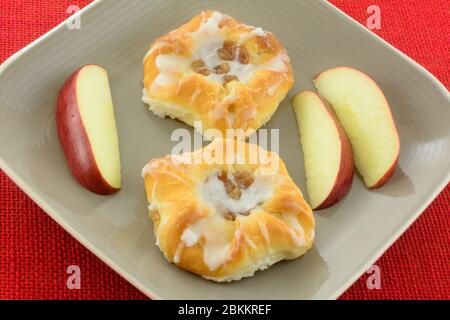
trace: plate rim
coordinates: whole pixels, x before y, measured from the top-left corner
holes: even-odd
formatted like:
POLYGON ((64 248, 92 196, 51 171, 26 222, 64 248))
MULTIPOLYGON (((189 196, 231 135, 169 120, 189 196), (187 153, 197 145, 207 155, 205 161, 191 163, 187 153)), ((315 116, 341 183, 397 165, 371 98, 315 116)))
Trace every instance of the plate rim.
MULTIPOLYGON (((0 154, 0 169, 48 215, 60 226, 92 253, 122 277, 145 295, 154 300, 162 300, 163 298, 150 289, 143 285, 136 277, 129 273, 112 261, 110 257, 105 254, 90 240, 81 235, 73 226, 57 213, 55 208, 34 191, 3 159, 0 154)), ((417 219, 450 182, 450 167, 446 173, 437 182, 431 193, 417 208, 412 216, 402 223, 401 227, 392 234, 366 261, 356 268, 356 271, 339 287, 334 290, 327 299, 334 300, 343 294, 354 282, 360 278, 362 274, 382 256, 392 245, 417 219)), ((372 32, 363 26, 356 20, 334 5, 325 0, 319 0, 319 2, 330 10, 336 15, 352 24, 357 28, 376 41, 381 42, 386 47, 393 51, 397 55, 404 59, 413 67, 424 75, 440 92, 450 104, 450 94, 444 85, 428 70, 410 57, 376 34, 372 32)), ((73 18, 73 14, 59 24, 6 59, 0 66, 0 77, 21 56, 31 49, 39 45, 47 39, 61 30, 73 18)), ((81 15, 98 7, 105 0, 95 0, 76 13, 77 15, 81 15)))

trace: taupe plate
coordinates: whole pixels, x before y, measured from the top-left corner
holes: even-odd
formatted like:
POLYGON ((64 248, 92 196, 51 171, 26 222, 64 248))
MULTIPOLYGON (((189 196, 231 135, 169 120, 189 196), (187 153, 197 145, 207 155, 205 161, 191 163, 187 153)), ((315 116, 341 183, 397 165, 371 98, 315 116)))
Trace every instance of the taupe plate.
MULTIPOLYGON (((256 0, 252 1, 182 1, 175 0, 127 1, 98 1, 82 11, 81 30, 69 30, 64 23, 2 64, 0 75, 0 164, 2 169, 57 222, 116 271, 149 296, 156 298, 225 299, 267 299, 336 298, 372 264, 406 229, 450 180, 450 99, 448 91, 426 70, 326 2, 317 0, 289 1, 256 0), (399 167, 391 181, 384 187, 375 191, 366 191, 360 179, 356 178, 350 194, 336 206, 317 214, 317 240, 314 248, 299 260, 281 263, 248 279, 232 284, 216 284, 180 270, 167 262, 154 244, 152 225, 148 218, 141 171, 142 166, 151 158, 169 154, 174 144, 169 140, 172 129, 185 126, 177 121, 156 118, 141 102, 142 59, 152 40, 182 24, 203 9, 217 9, 249 24, 260 26, 274 33, 286 47, 293 63, 297 83, 291 94, 302 89, 312 89, 312 77, 322 70, 335 66, 349 65, 367 72, 380 84, 391 104, 400 133, 402 145, 399 167), (109 72, 118 126, 123 168, 123 189, 114 196, 104 197, 89 193, 75 182, 68 171, 56 134, 54 115, 56 97, 61 86, 74 69, 89 63, 102 64, 109 72)), ((281 155, 298 185, 304 190, 303 162, 294 116, 287 98, 267 126, 280 129, 281 155)))

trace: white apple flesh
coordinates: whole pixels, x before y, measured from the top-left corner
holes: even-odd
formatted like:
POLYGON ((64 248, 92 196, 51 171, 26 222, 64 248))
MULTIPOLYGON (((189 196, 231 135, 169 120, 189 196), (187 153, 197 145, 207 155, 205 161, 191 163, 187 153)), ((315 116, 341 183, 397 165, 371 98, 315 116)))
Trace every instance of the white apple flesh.
POLYGON ((118 191, 121 187, 121 176, 119 146, 112 99, 106 70, 96 65, 87 65, 73 73, 65 83, 59 94, 56 111, 56 121, 59 138, 69 167, 73 175, 81 185, 93 192, 104 195, 111 194, 118 191))
POLYGON ((339 120, 346 132, 352 146, 356 168, 363 178, 366 186, 372 189, 384 185, 392 176, 398 161, 400 146, 399 136, 392 115, 390 107, 381 89, 369 76, 358 70, 347 67, 337 67, 323 72, 315 78, 314 83, 319 93, 332 105, 339 120))
POLYGON ((303 151, 306 180, 308 193, 311 207, 315 210, 325 209, 333 205, 342 199, 349 190, 352 184, 354 169, 352 151, 347 136, 337 120, 330 106, 314 92, 305 91, 298 94, 293 98, 292 102, 299 127, 300 139, 303 151))

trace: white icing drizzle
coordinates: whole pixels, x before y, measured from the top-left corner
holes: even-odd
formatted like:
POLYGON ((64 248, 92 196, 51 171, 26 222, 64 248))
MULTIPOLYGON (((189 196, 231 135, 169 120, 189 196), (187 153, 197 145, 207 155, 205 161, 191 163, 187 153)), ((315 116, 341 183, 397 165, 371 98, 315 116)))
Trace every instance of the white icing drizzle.
POLYGON ((197 222, 187 227, 182 234, 181 239, 187 247, 195 246, 202 237, 206 240, 203 249, 203 258, 205 263, 211 271, 217 270, 222 264, 229 260, 230 256, 230 251, 231 241, 228 239, 223 231, 224 229, 225 220, 221 216, 213 214, 200 220, 197 222))
POLYGON ((172 54, 161 54, 163 55, 158 55, 156 59, 155 60, 155 64, 161 72, 167 72, 182 71, 188 61, 184 58, 178 55, 172 54))
POLYGON ((147 52, 146 55, 145 55, 143 60, 145 61, 148 56, 149 56, 155 51, 165 46, 167 44, 164 42, 160 42, 150 48, 147 52))
POLYGON ((287 70, 286 63, 290 61, 287 55, 283 53, 280 53, 265 63, 259 66, 258 65, 258 70, 263 70, 279 72, 286 72, 287 70))
POLYGON ((262 37, 266 36, 266 32, 263 29, 259 27, 253 27, 253 30, 247 33, 241 34, 239 41, 240 43, 244 43, 250 39, 257 36, 262 37))
POLYGON ((234 87, 228 94, 224 99, 223 102, 226 103, 230 103, 235 101, 239 98, 238 97, 236 93, 236 87, 234 87))
POLYGON ((164 86, 172 84, 178 81, 178 74, 182 74, 188 70, 190 64, 189 60, 180 56, 173 54, 161 54, 156 57, 155 62, 156 67, 158 68, 160 72, 157 77, 153 81, 152 86, 152 90, 156 89, 159 86, 164 86))
POLYGON ((270 244, 270 238, 265 222, 263 221, 258 220, 258 225, 261 232, 265 240, 268 245, 270 244))
POLYGON ((158 183, 157 181, 153 183, 151 197, 151 201, 148 207, 149 211, 155 211, 157 208, 156 192, 156 188, 157 188, 158 183))
POLYGON ((149 203, 148 208, 149 211, 155 211, 157 209, 156 202, 157 201, 153 201, 149 203))
MULTIPOLYGON (((222 102, 223 103, 218 103, 213 106, 209 111, 208 115, 214 122, 214 120, 223 118, 225 116, 226 121, 228 127, 233 127, 234 122, 234 118, 232 114, 230 112, 226 112, 224 116, 223 112, 224 114, 223 104, 227 104, 235 101, 239 98, 238 97, 236 93, 236 88, 233 88, 230 93, 226 96, 224 98, 222 102)), ((256 112, 255 110, 255 114, 256 116, 256 112)))
POLYGON ((180 263, 181 255, 185 247, 185 244, 182 242, 180 242, 177 247, 175 254, 173 258, 173 262, 176 264, 180 263))
POLYGON ((191 32, 190 36, 195 40, 201 41, 209 36, 212 36, 222 32, 222 31, 219 26, 222 21, 225 17, 226 16, 217 11, 214 11, 208 19, 205 19, 204 12, 202 12, 203 18, 200 28, 193 32, 191 32))
POLYGON ((150 163, 147 163, 143 168, 141 171, 141 174, 144 179, 145 177, 148 173, 150 169, 150 163))
POLYGON ((176 78, 175 77, 163 72, 160 72, 154 80, 152 84, 152 90, 156 90, 158 86, 165 86, 173 84, 176 80, 176 78))
POLYGON ((200 194, 205 202, 216 211, 223 213, 231 212, 235 214, 242 214, 248 212, 262 203, 268 200, 272 196, 273 192, 268 180, 269 176, 261 177, 260 176, 256 177, 253 183, 246 189, 241 189, 241 195, 239 199, 233 199, 227 194, 223 182, 218 178, 217 174, 215 174, 208 178, 200 187, 200 194))
POLYGON ((257 247, 253 241, 249 238, 247 234, 244 234, 244 239, 249 246, 253 249, 256 249, 257 247))
POLYGON ((277 89, 283 82, 284 81, 280 81, 268 88, 267 92, 269 96, 273 96, 273 95, 277 89))
POLYGON ((190 105, 194 105, 194 103, 197 98, 202 92, 201 87, 200 89, 197 85, 196 88, 190 99, 190 105))
MULTIPOLYGON (((237 60, 229 62, 230 69, 229 74, 236 75, 241 83, 247 84, 253 78, 255 71, 269 71, 278 72, 282 73, 287 71, 286 62, 288 61, 288 57, 284 53, 280 53, 268 61, 260 65, 248 64, 242 64, 237 60)), ((215 80, 214 77, 218 75, 211 75, 206 78, 215 80)), ((219 81, 224 81, 221 77, 219 81)))
POLYGON ((305 236, 303 227, 300 224, 298 220, 296 215, 290 214, 283 214, 283 219, 288 226, 289 226, 288 231, 291 237, 294 241, 297 246, 301 246, 304 245, 305 241, 305 236))
POLYGON ((240 247, 240 243, 242 235, 242 227, 240 227, 235 231, 234 235, 235 241, 236 239, 236 245, 238 249, 240 247))
MULTIPOLYGON (((225 38, 224 32, 219 27, 220 23, 224 17, 220 12, 214 11, 212 15, 206 20, 204 20, 197 31, 191 33, 190 35, 195 45, 193 55, 193 60, 201 59, 205 64, 206 67, 211 70, 222 62, 222 61, 217 54, 218 49, 222 48, 225 38)), ((218 82, 223 82, 223 76, 212 73, 206 77, 207 79, 218 82)))

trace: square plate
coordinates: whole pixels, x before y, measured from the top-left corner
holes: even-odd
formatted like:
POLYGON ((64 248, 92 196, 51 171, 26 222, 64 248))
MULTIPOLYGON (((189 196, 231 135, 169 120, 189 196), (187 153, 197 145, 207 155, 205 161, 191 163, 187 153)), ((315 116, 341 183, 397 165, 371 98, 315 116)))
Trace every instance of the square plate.
MULTIPOLYGON (((0 166, 30 197, 71 234, 116 271, 146 294, 154 298, 189 299, 335 299, 372 264, 409 226, 448 182, 450 175, 450 99, 448 91, 426 70, 325 1, 283 1, 275 5, 272 0, 258 0, 241 2, 196 0, 180 2, 176 0, 128 1, 97 1, 81 11, 81 30, 70 30, 62 24, 12 57, 0 67, 0 166), (170 133, 177 127, 187 127, 177 121, 156 118, 141 102, 142 86, 142 59, 152 41, 157 37, 177 27, 204 9, 215 9, 226 13, 248 24, 260 26, 274 33, 286 47, 292 60, 297 83, 290 95, 302 89, 312 89, 312 77, 322 70, 339 65, 349 65, 367 72, 380 84, 391 104, 401 137, 402 147, 398 169, 390 182, 377 191, 367 191, 360 179, 355 178, 351 192, 336 206, 316 214, 317 236, 314 248, 299 260, 280 263, 250 278, 230 284, 217 284, 183 271, 167 262, 154 244, 151 222, 148 218, 141 169, 149 159, 170 153, 174 143, 170 141, 170 133), (104 197, 89 193, 77 184, 68 171, 56 134, 54 115, 56 97, 62 84, 74 69, 89 63, 102 64, 109 72, 120 140, 124 189, 114 196, 104 197)), ((296 183, 304 190, 304 176, 301 150, 297 134, 297 127, 288 97, 268 124, 268 128, 280 128, 280 153, 296 183)))

